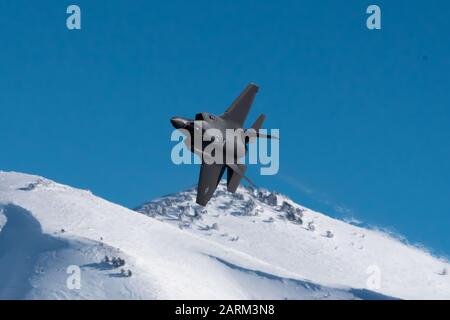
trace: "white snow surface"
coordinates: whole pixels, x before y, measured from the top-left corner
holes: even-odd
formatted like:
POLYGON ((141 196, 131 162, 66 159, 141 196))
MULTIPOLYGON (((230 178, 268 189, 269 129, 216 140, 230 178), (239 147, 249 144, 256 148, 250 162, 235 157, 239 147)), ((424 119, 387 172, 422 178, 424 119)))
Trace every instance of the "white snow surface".
POLYGON ((450 276, 441 272, 450 268, 449 263, 415 247, 409 246, 381 232, 354 226, 300 206, 281 194, 241 187, 235 195, 227 193, 225 184, 220 184, 216 193, 206 208, 196 205, 194 188, 146 203, 134 211, 101 199, 90 192, 63 185, 41 177, 11 172, 0 172, 0 299, 382 299, 389 298, 412 299, 450 299, 450 276), (80 268, 80 289, 68 285, 74 275, 67 272, 75 266, 80 268), (101 261, 105 256, 125 259, 125 265, 117 268, 101 261), (121 274, 121 268, 132 271, 130 278, 121 274))

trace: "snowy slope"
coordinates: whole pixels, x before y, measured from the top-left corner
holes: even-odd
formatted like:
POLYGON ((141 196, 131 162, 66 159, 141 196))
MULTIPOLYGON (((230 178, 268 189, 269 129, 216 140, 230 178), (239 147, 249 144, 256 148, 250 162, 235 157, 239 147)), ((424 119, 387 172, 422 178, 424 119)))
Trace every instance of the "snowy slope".
POLYGON ((388 296, 410 299, 429 298, 450 299, 450 276, 440 274, 449 269, 448 261, 436 258, 418 248, 406 245, 384 233, 366 229, 340 221, 298 205, 283 195, 265 190, 256 190, 240 186, 235 196, 227 192, 225 183, 221 183, 206 210, 192 204, 195 200, 195 188, 146 203, 135 210, 160 220, 172 223, 187 231, 251 256, 270 265, 276 270, 294 279, 307 279, 313 282, 332 287, 343 286, 362 288, 369 286, 388 296), (371 281, 375 275, 380 275, 379 288, 371 281))
POLYGON ((258 193, 242 188, 236 197, 221 191, 205 212, 192 203, 193 189, 146 204, 138 209, 145 215, 106 201, 89 192, 62 185, 40 177, 16 173, 0 173, 0 299, 181 299, 366 299, 394 297, 407 298, 450 298, 450 276, 438 274, 449 265, 417 249, 408 247, 382 234, 358 228, 294 205, 281 207, 283 201, 290 201, 276 194, 278 204, 274 206, 274 195, 264 192, 258 193), (381 268, 382 282, 378 293, 366 289, 367 267, 376 263, 381 268), (71 276, 66 272, 77 265, 81 271, 81 289, 71 289, 66 285, 71 276), (123 258, 127 263, 122 267, 116 268, 102 261, 104 255, 123 258), (311 232, 304 228, 313 218, 317 229, 311 232), (132 277, 124 277, 120 272, 121 268, 132 271, 132 277), (328 228, 334 235, 333 239, 322 236, 328 228), (297 207, 303 211, 303 225, 297 218, 301 213, 297 207))

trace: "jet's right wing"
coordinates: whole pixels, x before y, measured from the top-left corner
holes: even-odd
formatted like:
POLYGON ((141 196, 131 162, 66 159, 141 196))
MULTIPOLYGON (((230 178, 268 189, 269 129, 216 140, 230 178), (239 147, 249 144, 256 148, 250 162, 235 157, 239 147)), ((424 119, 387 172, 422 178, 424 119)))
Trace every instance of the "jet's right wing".
POLYGON ((197 189, 197 195, 196 202, 201 205, 205 206, 212 196, 218 185, 224 173, 226 167, 222 164, 206 164, 204 161, 201 166, 199 181, 197 189))
POLYGON ((250 83, 232 104, 225 112, 222 116, 223 119, 228 120, 234 122, 237 126, 242 128, 249 112, 250 108, 257 93, 259 89, 257 85, 250 83))

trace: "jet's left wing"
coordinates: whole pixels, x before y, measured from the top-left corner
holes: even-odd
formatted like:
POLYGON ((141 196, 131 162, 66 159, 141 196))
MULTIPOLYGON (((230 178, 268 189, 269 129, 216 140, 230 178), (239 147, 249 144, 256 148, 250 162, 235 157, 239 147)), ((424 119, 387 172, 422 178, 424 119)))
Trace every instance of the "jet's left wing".
POLYGON ((197 189, 197 195, 196 202, 201 205, 205 206, 212 196, 218 185, 224 173, 226 167, 222 164, 206 164, 204 161, 201 166, 199 181, 197 189))
POLYGON ((259 89, 257 85, 250 83, 244 90, 235 100, 229 108, 225 112, 222 116, 223 119, 233 122, 240 127, 243 127, 245 121, 249 112, 254 99, 259 89))

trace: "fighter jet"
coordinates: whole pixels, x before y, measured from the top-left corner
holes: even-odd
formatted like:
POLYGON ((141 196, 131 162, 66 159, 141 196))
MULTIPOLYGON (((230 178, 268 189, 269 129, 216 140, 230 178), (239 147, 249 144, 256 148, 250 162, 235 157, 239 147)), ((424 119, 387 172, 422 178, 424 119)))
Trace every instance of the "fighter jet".
POLYGON ((261 114, 253 124, 250 129, 243 129, 244 124, 259 87, 251 82, 243 91, 223 114, 218 116, 206 112, 196 113, 195 119, 191 119, 180 117, 172 117, 171 122, 174 128, 181 130, 186 135, 185 143, 189 150, 199 156, 202 161, 199 178, 196 201, 200 206, 205 206, 213 195, 226 169, 227 171, 227 190, 232 193, 236 192, 242 178, 254 185, 244 174, 247 169, 246 165, 241 163, 240 159, 245 156, 248 149, 247 145, 259 137, 264 138, 276 138, 259 132, 265 119, 265 115, 261 114), (207 147, 211 144, 218 144, 223 150, 224 157, 231 155, 226 161, 212 162, 213 154, 206 151, 207 147), (196 145, 193 138, 195 134, 207 135, 211 128, 222 134, 215 135, 196 145), (236 132, 240 132, 232 139, 227 139, 227 129, 231 129, 236 132))

